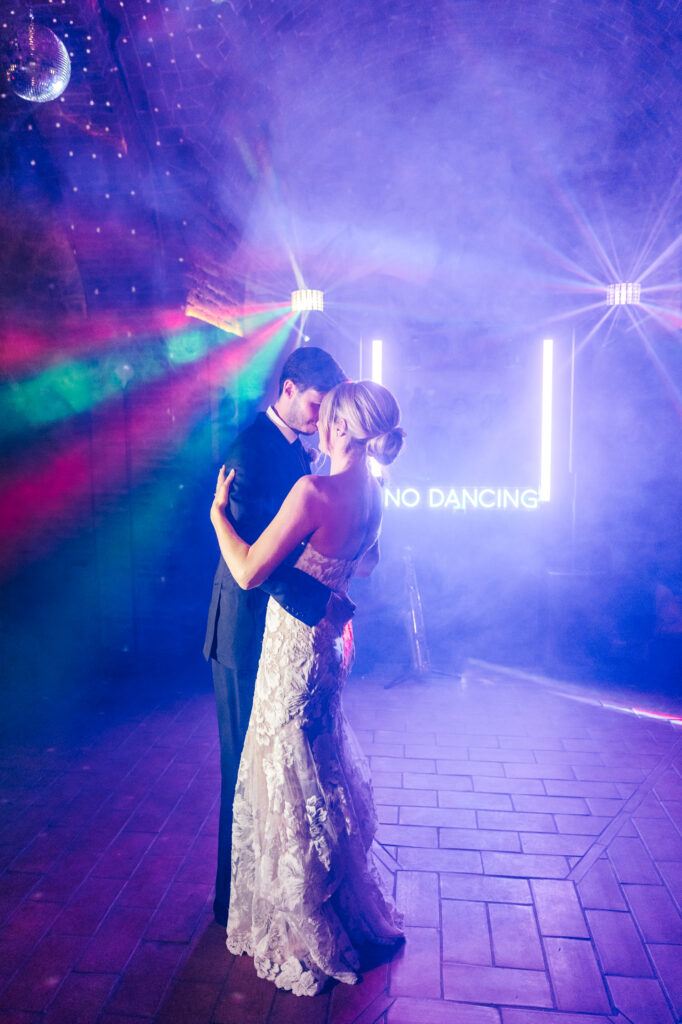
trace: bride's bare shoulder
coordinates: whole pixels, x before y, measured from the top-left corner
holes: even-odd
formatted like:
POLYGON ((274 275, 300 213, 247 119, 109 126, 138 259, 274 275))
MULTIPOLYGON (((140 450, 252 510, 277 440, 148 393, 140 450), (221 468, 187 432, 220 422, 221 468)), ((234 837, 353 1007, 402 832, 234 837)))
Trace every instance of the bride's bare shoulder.
POLYGON ((310 474, 302 477, 295 483, 291 493, 296 493, 300 501, 309 504, 327 500, 329 495, 329 478, 317 476, 310 474))

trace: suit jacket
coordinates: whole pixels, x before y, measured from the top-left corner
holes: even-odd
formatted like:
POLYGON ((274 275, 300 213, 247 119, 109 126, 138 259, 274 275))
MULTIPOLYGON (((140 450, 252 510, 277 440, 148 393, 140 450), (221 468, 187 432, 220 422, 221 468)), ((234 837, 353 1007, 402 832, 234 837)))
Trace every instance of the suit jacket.
MULTIPOLYGON (((330 594, 329 588, 292 565, 304 547, 303 542, 271 575, 260 587, 246 591, 237 586, 222 556, 215 575, 203 653, 207 659, 212 658, 243 673, 252 673, 255 678, 262 642, 267 601, 271 595, 291 614, 310 625, 314 625, 323 617, 330 594)), ((227 470, 235 468, 235 477, 230 488, 227 516, 241 538, 252 544, 275 516, 288 492, 299 478, 310 471, 308 459, 300 444, 290 444, 275 424, 263 413, 259 413, 254 423, 238 435, 229 449, 225 462, 227 470)))

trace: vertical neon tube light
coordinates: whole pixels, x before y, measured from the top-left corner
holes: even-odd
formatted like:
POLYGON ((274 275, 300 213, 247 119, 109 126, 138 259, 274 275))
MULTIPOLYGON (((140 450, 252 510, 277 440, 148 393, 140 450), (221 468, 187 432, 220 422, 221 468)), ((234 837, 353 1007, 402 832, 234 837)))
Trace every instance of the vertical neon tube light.
POLYGON ((540 482, 538 492, 539 502, 549 502, 551 491, 552 432, 553 365, 553 339, 543 339, 542 385, 541 447, 540 482))
MULTIPOLYGON (((383 368, 383 342, 379 339, 373 339, 371 345, 371 380, 376 383, 382 384, 383 368)), ((374 458, 369 458, 370 471, 374 477, 381 477, 382 473, 382 467, 374 458)))
POLYGON ((379 339, 373 339, 371 345, 371 380, 382 385, 383 367, 383 342, 379 339))

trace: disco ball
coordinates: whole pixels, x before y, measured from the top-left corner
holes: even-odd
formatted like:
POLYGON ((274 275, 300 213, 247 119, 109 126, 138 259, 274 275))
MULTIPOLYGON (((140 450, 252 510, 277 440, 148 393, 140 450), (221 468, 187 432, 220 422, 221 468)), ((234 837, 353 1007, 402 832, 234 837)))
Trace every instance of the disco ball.
POLYGON ((10 62, 7 72, 7 77, 10 87, 16 95, 23 99, 34 102, 47 102, 58 98, 67 87, 71 72, 71 64, 66 48, 59 38, 47 27, 37 25, 31 21, 26 28, 19 30, 10 45, 10 62))

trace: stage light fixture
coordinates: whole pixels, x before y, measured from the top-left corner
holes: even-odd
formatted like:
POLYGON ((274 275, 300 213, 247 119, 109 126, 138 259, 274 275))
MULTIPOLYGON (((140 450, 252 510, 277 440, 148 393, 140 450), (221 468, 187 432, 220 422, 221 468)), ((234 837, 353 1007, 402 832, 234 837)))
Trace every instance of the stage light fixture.
POLYGON ((617 283, 609 285, 607 289, 607 304, 611 306, 620 305, 635 305, 640 303, 641 285, 635 282, 617 283))
POLYGON ((291 292, 291 304, 294 312, 324 311, 324 295, 323 291, 314 289, 299 289, 291 292))

